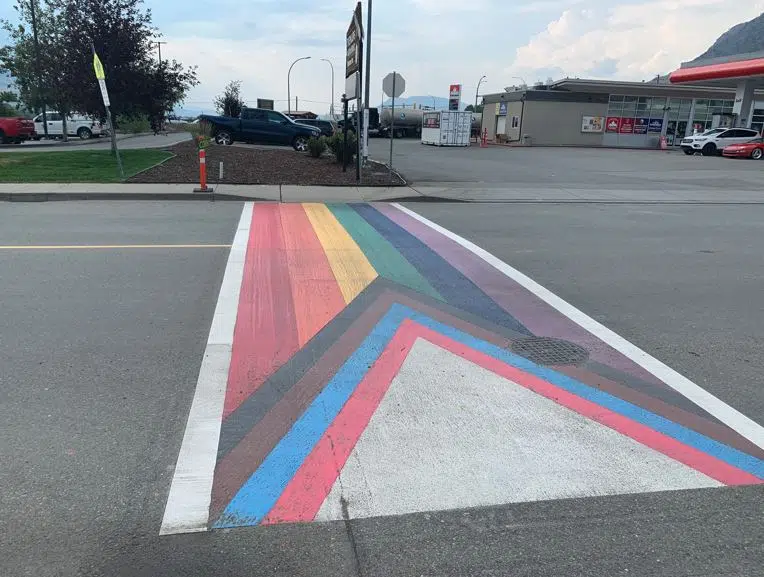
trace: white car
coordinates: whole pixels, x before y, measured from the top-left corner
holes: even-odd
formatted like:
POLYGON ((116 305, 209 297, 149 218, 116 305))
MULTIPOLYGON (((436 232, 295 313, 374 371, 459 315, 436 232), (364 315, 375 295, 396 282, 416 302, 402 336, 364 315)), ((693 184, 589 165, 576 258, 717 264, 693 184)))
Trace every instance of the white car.
POLYGON ((716 128, 683 139, 681 143, 681 147, 685 154, 691 155, 700 152, 704 155, 709 155, 720 154, 725 147, 736 144, 746 143, 759 136, 758 132, 754 130, 742 128, 716 128))
MULTIPOLYGON (((83 140, 87 140, 91 138, 100 136, 106 132, 103 127, 100 121, 77 115, 67 117, 67 130, 68 136, 76 136, 83 140)), ((63 119, 62 115, 54 111, 50 111, 46 113, 47 119, 48 133, 49 137, 55 138, 59 138, 63 136, 63 119)), ((36 135, 36 139, 42 138, 45 134, 42 113, 34 118, 36 135)))

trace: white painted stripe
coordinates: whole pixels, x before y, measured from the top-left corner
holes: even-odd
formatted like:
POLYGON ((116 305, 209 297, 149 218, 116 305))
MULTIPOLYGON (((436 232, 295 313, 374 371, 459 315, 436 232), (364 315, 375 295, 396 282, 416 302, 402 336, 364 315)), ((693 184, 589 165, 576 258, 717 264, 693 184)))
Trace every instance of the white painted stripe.
POLYGON ((472 252, 601 340, 629 358, 716 418, 764 450, 764 427, 749 418, 711 394, 684 376, 595 320, 519 271, 473 243, 397 203, 391 203, 398 209, 461 245, 472 252))
POLYGON ((213 482, 235 326, 254 203, 246 203, 243 208, 226 267, 189 415, 169 494, 161 528, 160 535, 205 531, 207 527, 213 482))

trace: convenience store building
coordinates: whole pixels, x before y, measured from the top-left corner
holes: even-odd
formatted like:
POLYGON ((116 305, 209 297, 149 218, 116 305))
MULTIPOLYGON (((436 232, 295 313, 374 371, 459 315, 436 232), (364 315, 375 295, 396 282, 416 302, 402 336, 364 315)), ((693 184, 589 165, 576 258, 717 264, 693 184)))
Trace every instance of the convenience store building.
POLYGON ((761 131, 764 127, 764 69, 750 66, 751 61, 764 63, 764 54, 740 56, 735 59, 687 64, 670 75, 651 82, 627 82, 581 79, 565 79, 543 86, 484 95, 482 125, 489 141, 558 146, 597 146, 658 148, 662 135, 669 146, 678 146, 683 138, 697 131, 718 127, 749 127, 761 131), (709 77, 720 73, 725 77, 709 77))

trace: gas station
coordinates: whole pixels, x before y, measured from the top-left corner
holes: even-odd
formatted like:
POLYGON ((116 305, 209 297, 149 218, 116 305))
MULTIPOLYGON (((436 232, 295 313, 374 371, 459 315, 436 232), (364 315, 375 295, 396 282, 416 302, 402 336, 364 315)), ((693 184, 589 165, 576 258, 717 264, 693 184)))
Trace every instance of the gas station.
POLYGON ((762 130, 762 121, 761 117, 764 112, 756 108, 755 91, 764 89, 764 52, 738 55, 681 64, 680 68, 669 75, 669 82, 674 85, 716 87, 736 90, 730 118, 724 119, 729 126, 762 130))

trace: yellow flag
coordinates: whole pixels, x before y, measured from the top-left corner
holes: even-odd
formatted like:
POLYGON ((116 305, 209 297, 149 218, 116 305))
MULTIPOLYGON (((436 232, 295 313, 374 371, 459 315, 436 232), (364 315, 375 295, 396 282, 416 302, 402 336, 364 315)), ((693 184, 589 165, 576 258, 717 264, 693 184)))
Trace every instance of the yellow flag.
POLYGON ((97 80, 105 80, 105 72, 102 64, 97 54, 94 51, 94 58, 93 63, 96 76, 97 80))

